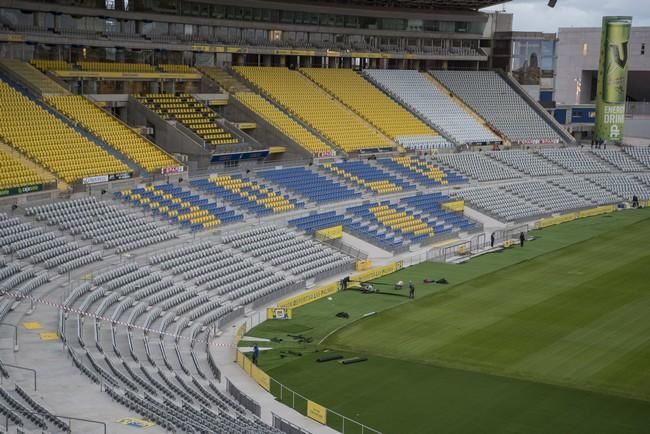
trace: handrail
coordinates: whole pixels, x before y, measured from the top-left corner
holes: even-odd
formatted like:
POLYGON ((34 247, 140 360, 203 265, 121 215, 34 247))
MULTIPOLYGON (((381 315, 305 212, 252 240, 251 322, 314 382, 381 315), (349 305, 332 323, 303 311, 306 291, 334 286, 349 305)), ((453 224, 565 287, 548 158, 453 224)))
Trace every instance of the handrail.
POLYGON ((0 361, 0 367, 8 367, 12 368, 31 372, 33 375, 34 391, 38 390, 37 389, 37 371, 34 369, 21 366, 17 365, 10 364, 0 361))

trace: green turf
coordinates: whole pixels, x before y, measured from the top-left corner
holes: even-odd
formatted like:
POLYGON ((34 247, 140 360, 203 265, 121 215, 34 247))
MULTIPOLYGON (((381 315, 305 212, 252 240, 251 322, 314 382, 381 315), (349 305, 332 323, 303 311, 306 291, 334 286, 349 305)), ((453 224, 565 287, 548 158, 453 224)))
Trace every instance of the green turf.
POLYGON ((418 286, 417 302, 389 295, 337 294, 332 301, 322 300, 296 310, 294 320, 285 323, 267 322, 250 334, 269 337, 286 335, 288 326, 315 340, 312 344, 298 345, 285 340, 276 351, 263 354, 261 364, 273 377, 326 406, 388 433, 468 432, 585 433, 650 432, 650 285, 646 285, 650 236, 650 213, 641 211, 587 219, 536 232, 537 239, 524 248, 483 256, 462 265, 422 264, 377 280, 388 283, 412 279, 418 286), (316 342, 343 324, 349 324, 327 340, 325 347, 371 357, 369 362, 344 367, 336 362, 314 364, 316 342), (423 278, 444 277, 451 281, 449 286, 421 284, 423 278), (293 344, 304 356, 279 356, 293 344), (343 309, 351 314, 350 320, 335 319, 334 314, 343 309), (353 323, 366 311, 384 312, 353 323))

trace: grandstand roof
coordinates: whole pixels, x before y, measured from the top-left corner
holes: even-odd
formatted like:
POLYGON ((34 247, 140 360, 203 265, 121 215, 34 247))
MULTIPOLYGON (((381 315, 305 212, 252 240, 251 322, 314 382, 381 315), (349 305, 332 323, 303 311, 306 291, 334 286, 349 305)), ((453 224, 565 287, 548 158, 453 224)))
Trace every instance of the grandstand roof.
POLYGON ((353 6, 360 6, 381 8, 436 9, 476 10, 487 7, 508 2, 512 0, 317 0, 318 2, 323 3, 344 5, 353 6))

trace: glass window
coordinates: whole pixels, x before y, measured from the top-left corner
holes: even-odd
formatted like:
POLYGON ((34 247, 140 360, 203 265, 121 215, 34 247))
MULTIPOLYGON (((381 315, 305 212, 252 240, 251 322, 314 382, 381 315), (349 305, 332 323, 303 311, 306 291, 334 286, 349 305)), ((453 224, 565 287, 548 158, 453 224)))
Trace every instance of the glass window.
POLYGON ((455 32, 460 33, 464 33, 468 32, 468 23, 466 22, 455 22, 455 32))

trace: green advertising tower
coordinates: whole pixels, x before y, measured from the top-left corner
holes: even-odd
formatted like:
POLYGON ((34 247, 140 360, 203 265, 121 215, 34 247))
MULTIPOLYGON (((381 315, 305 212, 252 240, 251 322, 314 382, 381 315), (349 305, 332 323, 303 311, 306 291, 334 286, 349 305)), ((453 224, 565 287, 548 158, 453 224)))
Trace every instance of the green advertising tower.
POLYGON ((625 116, 625 103, 627 87, 629 52, 629 46, 632 17, 603 17, 597 92, 595 139, 610 142, 622 142, 625 116))

